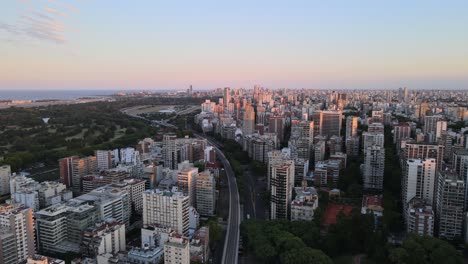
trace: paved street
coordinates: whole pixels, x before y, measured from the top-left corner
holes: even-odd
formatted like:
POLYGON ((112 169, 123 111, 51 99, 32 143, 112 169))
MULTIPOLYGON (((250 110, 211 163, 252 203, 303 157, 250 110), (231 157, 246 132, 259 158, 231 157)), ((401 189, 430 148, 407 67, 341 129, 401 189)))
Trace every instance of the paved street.
POLYGON ((195 133, 194 135, 197 137, 201 137, 206 138, 209 143, 214 147, 218 158, 220 159, 223 164, 227 178, 228 182, 229 194, 229 213, 228 224, 223 251, 222 264, 238 264, 238 250, 239 246, 240 226, 240 210, 239 195, 235 175, 229 162, 222 151, 219 150, 219 143, 215 142, 209 138, 200 135, 195 133))

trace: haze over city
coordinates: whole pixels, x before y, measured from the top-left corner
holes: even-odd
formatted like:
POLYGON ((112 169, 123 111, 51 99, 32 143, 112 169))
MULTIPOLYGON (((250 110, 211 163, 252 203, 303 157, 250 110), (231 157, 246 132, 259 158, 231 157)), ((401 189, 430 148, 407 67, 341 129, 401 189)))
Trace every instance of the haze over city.
POLYGON ((247 88, 257 84, 272 88, 351 89, 395 89, 403 85, 416 89, 468 89, 468 36, 466 32, 468 3, 464 1, 336 1, 332 3, 321 1, 175 1, 49 0, 13 0, 3 2, 0 11, 0 48, 2 56, 0 63, 0 89, 182 89, 193 83, 195 88, 206 89, 226 86, 247 88))

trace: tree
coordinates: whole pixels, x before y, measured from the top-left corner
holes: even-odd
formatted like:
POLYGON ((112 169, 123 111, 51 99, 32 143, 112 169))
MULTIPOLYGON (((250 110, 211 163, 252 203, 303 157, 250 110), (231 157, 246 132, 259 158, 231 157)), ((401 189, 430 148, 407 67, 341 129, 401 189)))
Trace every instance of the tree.
POLYGON ((209 232, 210 248, 211 246, 212 250, 219 241, 221 239, 222 229, 216 221, 217 220, 210 220, 207 224, 209 228, 209 232))
POLYGON ((389 259, 394 263, 407 263, 409 264, 424 263, 433 264, 431 263, 459 264, 463 264, 463 255, 447 242, 433 237, 425 236, 419 236, 415 234, 412 234, 404 241, 402 247, 396 248, 390 250, 389 259))
POLYGON ((320 250, 309 248, 296 248, 281 254, 280 260, 282 264, 307 264, 311 263, 318 264, 333 264, 332 260, 320 250))

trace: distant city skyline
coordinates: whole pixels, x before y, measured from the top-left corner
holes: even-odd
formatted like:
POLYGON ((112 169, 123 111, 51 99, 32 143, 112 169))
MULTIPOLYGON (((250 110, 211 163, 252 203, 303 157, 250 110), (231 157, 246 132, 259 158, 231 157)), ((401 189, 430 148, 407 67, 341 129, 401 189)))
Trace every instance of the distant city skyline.
POLYGON ((204 1, 122 1, 100 0, 12 0, 3 3, 0 12, 0 90, 122 90, 185 89, 192 84, 195 90, 228 86, 250 88, 257 84, 268 88, 319 89, 395 89, 406 86, 412 89, 468 89, 468 36, 466 32, 468 3, 464 1, 398 1, 388 2, 362 1, 358 3, 350 1, 323 2, 319 1, 250 1, 242 0, 234 2, 204 1))

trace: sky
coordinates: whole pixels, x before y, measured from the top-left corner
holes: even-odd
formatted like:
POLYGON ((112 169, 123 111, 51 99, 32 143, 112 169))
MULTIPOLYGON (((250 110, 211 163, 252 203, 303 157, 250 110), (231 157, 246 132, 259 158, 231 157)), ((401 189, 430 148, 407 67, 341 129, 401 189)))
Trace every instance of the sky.
POLYGON ((239 0, 235 1, 181 0, 162 1, 156 0, 2 0, 0 7, 0 90, 86 89, 183 89, 192 84, 195 90, 229 86, 250 88, 257 84, 270 88, 341 89, 395 89, 404 86, 414 89, 468 89, 468 1, 383 1, 367 0, 353 1, 239 0))

